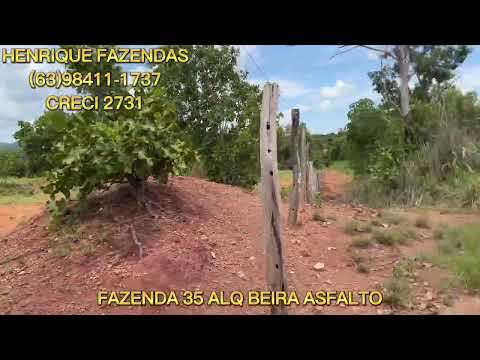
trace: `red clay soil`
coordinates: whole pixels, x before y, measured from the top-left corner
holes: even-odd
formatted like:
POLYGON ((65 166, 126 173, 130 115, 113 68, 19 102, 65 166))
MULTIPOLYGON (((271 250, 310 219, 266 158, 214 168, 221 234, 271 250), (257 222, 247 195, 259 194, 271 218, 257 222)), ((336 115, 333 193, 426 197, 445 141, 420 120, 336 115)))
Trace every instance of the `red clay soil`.
POLYGON ((38 214, 43 210, 44 206, 36 204, 11 204, 7 205, 0 205, 0 236, 4 236, 8 234, 14 230, 18 225, 34 216, 38 214))
MULTIPOLYGON (((81 222, 71 234, 57 233, 48 228, 48 217, 45 212, 19 227, 16 231, 0 241, 0 265, 0 286, 0 314, 269 314, 269 306, 112 306, 97 306, 97 291, 145 290, 176 291, 178 295, 184 290, 198 290, 208 294, 212 291, 230 293, 234 291, 266 290, 262 205, 258 195, 235 187, 188 177, 175 177, 165 186, 150 182, 147 189, 147 196, 156 205, 151 208, 159 215, 156 220, 138 210, 135 201, 125 187, 119 187, 97 197, 91 205, 95 213, 81 222), (145 246, 144 256, 140 259, 129 226, 132 222, 136 235, 145 246)), ((293 228, 283 227, 283 237, 286 248, 286 266, 289 289, 302 296, 308 291, 348 291, 373 290, 390 277, 393 267, 403 256, 402 249, 376 245, 363 254, 371 273, 365 274, 359 273, 348 249, 353 238, 343 232, 343 224, 350 219, 368 220, 377 214, 374 210, 328 200, 320 210, 307 205, 301 215, 301 224, 293 228), (324 221, 312 221, 313 212, 319 212, 324 221), (319 262, 325 265, 323 271, 314 270, 314 265, 319 262)), ((379 306, 290 306, 289 314, 366 314, 389 313, 390 307, 383 304, 379 306)), ((343 182, 327 172, 326 183, 332 193, 332 184, 343 182)), ((432 313, 427 309, 409 311, 409 313, 432 313)), ((287 208, 285 203, 281 215, 287 215, 287 208)))
POLYGON ((344 193, 346 185, 351 181, 351 177, 348 175, 339 171, 328 169, 330 170, 326 171, 323 177, 323 182, 324 190, 322 193, 325 199, 336 199, 341 197, 344 193))

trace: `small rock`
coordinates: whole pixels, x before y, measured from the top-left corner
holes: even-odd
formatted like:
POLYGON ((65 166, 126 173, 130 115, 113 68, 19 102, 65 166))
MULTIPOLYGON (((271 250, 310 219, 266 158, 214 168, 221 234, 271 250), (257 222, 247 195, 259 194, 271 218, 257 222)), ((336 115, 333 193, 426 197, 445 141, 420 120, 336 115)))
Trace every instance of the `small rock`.
POLYGON ((324 309, 323 306, 316 306, 314 310, 314 313, 318 314, 323 313, 324 309))
POLYGON ((422 262, 422 266, 426 268, 430 268, 434 265, 433 264, 424 262, 423 264, 422 262))
POLYGON ((17 274, 21 275, 25 274, 25 271, 21 271, 17 274))
POLYGON ((246 278, 246 276, 244 272, 242 271, 238 271, 240 272, 237 272, 238 277, 240 277, 240 278, 245 280, 246 278))
POLYGON ((424 281, 423 284, 425 286, 429 286, 429 283, 426 281, 424 281))
POLYGON ((89 235, 88 238, 89 240, 90 238, 90 240, 94 238, 94 236, 93 235, 89 235))
POLYGON ((326 284, 331 285, 332 283, 332 281, 328 279, 324 281, 326 284))
POLYGON ((425 300, 429 301, 433 300, 433 296, 434 297, 432 292, 428 291, 425 295, 425 300))
POLYGON ((377 309, 377 314, 380 315, 387 315, 391 314, 391 310, 387 310, 377 309))
POLYGON ((253 256, 249 257, 250 262, 251 261, 254 261, 255 260, 255 256, 253 256))
POLYGON ((232 245, 236 245, 236 241, 232 241, 231 244, 232 245))
POLYGON ((327 250, 331 251, 332 250, 336 250, 336 247, 327 247, 327 250))
POLYGON ((216 259, 216 255, 215 252, 212 251, 211 254, 212 258, 215 259, 216 259))
POLYGON ((317 263, 312 267, 316 270, 319 271, 320 271, 324 270, 325 266, 324 263, 319 262, 317 263))
POLYGON ((205 235, 201 235, 200 238, 202 240, 206 240, 209 238, 205 235))
POLYGON ((381 224, 383 228, 388 228, 389 226, 389 224, 381 224))
POLYGON ((310 253, 308 252, 309 251, 304 249, 300 251, 300 254, 304 257, 309 257, 310 255, 310 253))
POLYGON ((330 225, 333 223, 330 221, 326 221, 325 225, 326 223, 326 225, 330 225))
POLYGON ((296 273, 292 270, 288 272, 291 274, 293 274, 296 273))

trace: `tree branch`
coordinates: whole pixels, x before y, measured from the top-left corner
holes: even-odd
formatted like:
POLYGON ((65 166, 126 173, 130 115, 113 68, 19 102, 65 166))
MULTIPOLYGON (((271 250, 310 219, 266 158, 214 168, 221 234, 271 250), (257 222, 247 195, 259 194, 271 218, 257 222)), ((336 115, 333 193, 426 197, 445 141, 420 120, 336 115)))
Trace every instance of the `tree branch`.
MULTIPOLYGON (((343 54, 352 50, 356 48, 362 46, 360 45, 356 45, 352 47, 340 52, 338 52, 331 57, 330 60, 339 55, 343 54)), ((340 47, 340 48, 344 48, 349 45, 343 45, 341 46, 340 47)))
POLYGON ((353 45, 355 46, 349 45, 342 45, 338 47, 341 49, 343 49, 347 47, 352 46, 346 50, 339 52, 333 55, 330 59, 334 58, 334 57, 342 54, 352 50, 356 48, 361 47, 374 51, 379 52, 385 55, 386 56, 390 56, 390 57, 395 59, 396 58, 392 52, 382 49, 380 49, 367 45, 353 45))

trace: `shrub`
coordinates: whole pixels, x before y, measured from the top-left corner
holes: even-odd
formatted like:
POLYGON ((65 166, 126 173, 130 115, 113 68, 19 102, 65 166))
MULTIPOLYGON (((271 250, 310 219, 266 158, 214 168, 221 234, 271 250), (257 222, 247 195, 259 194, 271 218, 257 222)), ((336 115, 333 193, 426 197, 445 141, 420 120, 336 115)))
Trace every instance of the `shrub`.
POLYGON ((145 100, 145 105, 141 112, 128 112, 124 115, 117 115, 113 118, 92 113, 75 114, 75 121, 72 129, 61 138, 55 145, 52 157, 58 166, 48 173, 45 191, 51 196, 50 211, 59 206, 60 212, 66 209, 66 201, 70 199, 71 191, 78 186, 80 200, 85 199, 92 191, 105 188, 111 183, 128 182, 136 189, 140 188, 145 180, 150 176, 156 177, 160 182, 165 183, 169 174, 177 174, 186 169, 188 164, 195 160, 194 154, 184 139, 177 125, 174 107, 165 101, 161 89, 156 88, 145 100), (63 194, 63 199, 54 201, 57 194, 63 194))
POLYGON ((431 228, 431 226, 429 218, 422 216, 423 217, 418 217, 415 222, 415 226, 420 228, 429 229, 431 228))
POLYGON ((370 247, 373 243, 372 239, 367 237, 361 237, 363 238, 359 238, 353 239, 352 244, 353 247, 360 248, 366 248, 370 247))

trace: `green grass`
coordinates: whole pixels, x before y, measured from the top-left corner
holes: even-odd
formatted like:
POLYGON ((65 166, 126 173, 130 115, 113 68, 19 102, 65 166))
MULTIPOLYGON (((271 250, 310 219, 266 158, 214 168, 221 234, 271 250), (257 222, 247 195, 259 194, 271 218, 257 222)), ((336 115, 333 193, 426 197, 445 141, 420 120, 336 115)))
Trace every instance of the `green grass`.
POLYGON ((379 231, 374 231, 373 235, 372 237, 374 241, 378 243, 386 246, 405 245, 409 243, 417 238, 416 234, 413 230, 409 229, 391 229, 393 230, 379 231))
POLYGON ((371 225, 370 224, 366 224, 353 220, 348 222, 344 225, 344 232, 350 235, 355 235, 359 233, 368 233, 372 231, 371 225))
POLYGON ((317 212, 314 212, 312 216, 312 220, 317 221, 321 221, 323 222, 327 220, 319 213, 317 212))
POLYGON ((353 247, 360 248, 367 248, 373 245, 373 241, 371 238, 367 237, 363 237, 363 238, 354 238, 351 244, 353 247))
POLYGON ((451 270, 456 277, 467 290, 480 291, 480 225, 474 224, 465 226, 452 228, 453 227, 442 227, 435 232, 435 238, 438 242, 439 255, 436 258, 436 262, 451 270))
POLYGON ((279 170, 278 173, 280 181, 283 182, 291 181, 292 179, 292 171, 290 170, 279 170))
POLYGON ((359 265, 358 263, 357 270, 359 273, 368 274, 370 271, 366 265, 362 263, 360 263, 359 265))
POLYGON ((350 256, 357 266, 365 261, 365 257, 358 252, 358 251, 353 248, 349 247, 347 251, 350 256))
POLYGON ((282 201, 287 202, 289 201, 290 196, 292 189, 292 187, 290 186, 286 187, 281 187, 281 189, 280 193, 282 201))
POLYGON ((42 192, 41 187, 44 183, 44 178, 25 178, 5 177, 0 179, 0 204, 11 204, 18 203, 22 204, 29 203, 43 203, 48 199, 47 195, 42 192))
POLYGON ((336 170, 352 176, 354 175, 354 172, 350 165, 348 161, 344 160, 340 161, 334 161, 329 167, 329 169, 336 170))
POLYGON ((407 222, 407 220, 403 215, 399 214, 389 211, 381 211, 378 215, 381 219, 390 224, 397 225, 407 222))
POLYGON ((386 282, 384 284, 384 299, 385 303, 397 306, 406 307, 412 302, 413 297, 411 288, 408 279, 411 278, 414 270, 414 263, 408 259, 403 261, 394 268, 391 278, 386 282))

